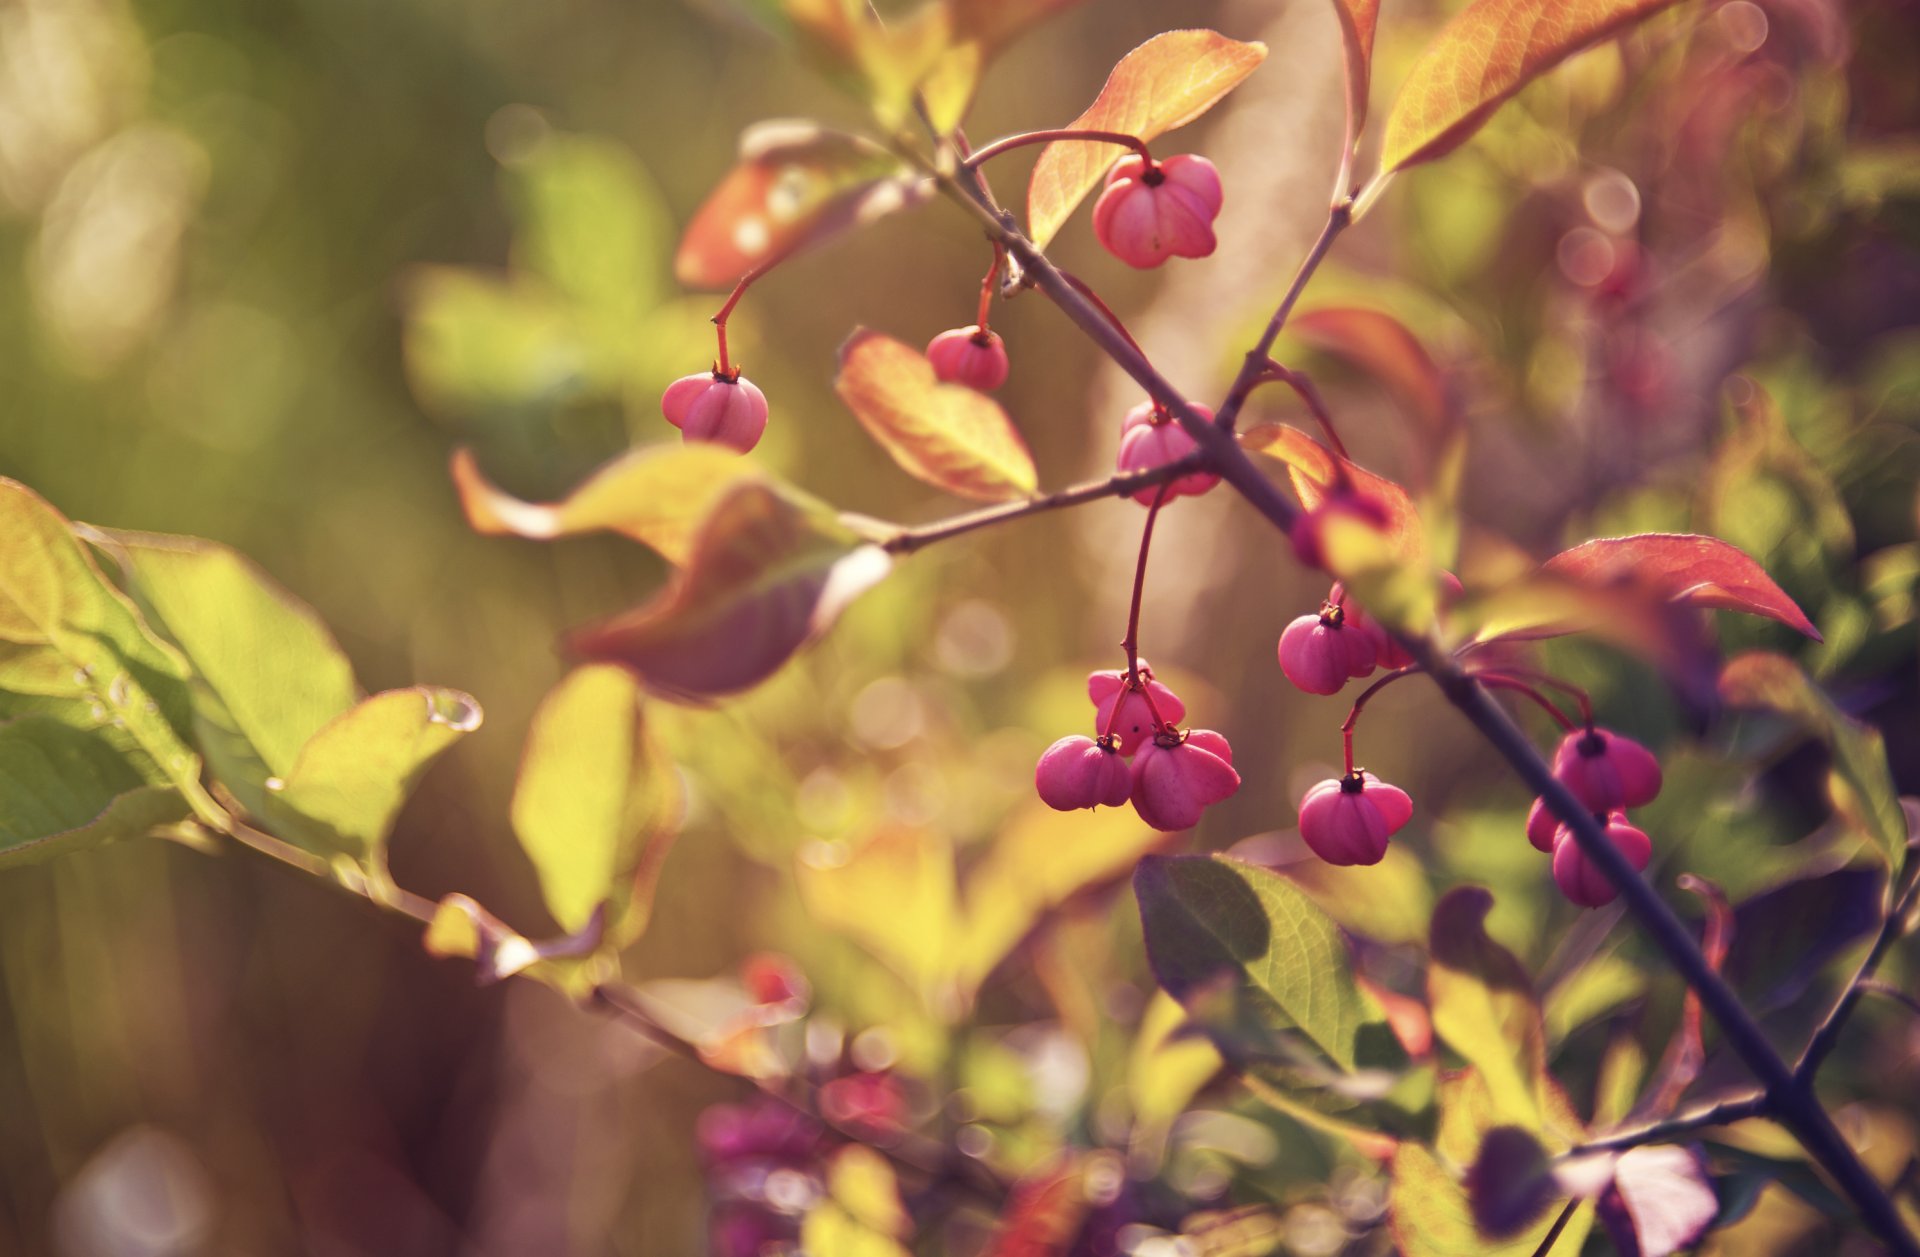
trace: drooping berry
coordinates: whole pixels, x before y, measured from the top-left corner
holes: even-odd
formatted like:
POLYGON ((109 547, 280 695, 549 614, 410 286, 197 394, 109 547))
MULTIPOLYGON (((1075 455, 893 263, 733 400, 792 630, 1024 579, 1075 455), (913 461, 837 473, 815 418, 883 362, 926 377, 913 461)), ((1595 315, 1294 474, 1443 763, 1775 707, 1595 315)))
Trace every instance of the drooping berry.
MULTIPOLYGON (((1617 897, 1617 889, 1600 868, 1589 860, 1569 828, 1563 825, 1558 828, 1553 844, 1552 874, 1561 892, 1575 905, 1591 908, 1603 906, 1617 897)), ((1614 811, 1595 820, 1602 822, 1604 835, 1620 853, 1635 872, 1644 871, 1651 858, 1651 841, 1645 833, 1628 822, 1623 812, 1614 811)))
POLYGON ((1322 781, 1308 791, 1299 808, 1299 827, 1304 842, 1322 859, 1335 865, 1373 865, 1384 857, 1390 836, 1403 827, 1413 814, 1410 797, 1398 788, 1384 783, 1371 773, 1356 771, 1339 778, 1322 781))
POLYGON ((1139 664, 1139 685, 1129 686, 1125 670, 1097 671, 1089 675, 1087 684, 1088 694, 1096 709, 1094 726, 1096 734, 1113 733, 1121 754, 1129 756, 1135 754, 1141 743, 1156 732, 1155 711, 1166 724, 1177 725, 1187 713, 1184 704, 1171 689, 1155 680, 1150 667, 1142 659, 1139 664))
POLYGON ((1554 839, 1560 827, 1560 820, 1548 806, 1543 798, 1536 798, 1526 818, 1525 832, 1532 846, 1544 853, 1550 853, 1553 849, 1554 839))
POLYGON ((681 378, 669 386, 661 399, 664 417, 683 432, 685 440, 719 443, 745 454, 759 442, 768 420, 768 404, 762 391, 745 377, 712 371, 698 373, 681 378))
POLYGON ((1139 816, 1153 828, 1169 832, 1187 829, 1198 823, 1206 807, 1230 797, 1239 787, 1240 777, 1232 766, 1230 747, 1224 757, 1211 747, 1222 747, 1226 739, 1211 730, 1196 730, 1190 735, 1164 732, 1142 746, 1132 764, 1131 800, 1139 816))
POLYGON ((1116 740, 1104 739, 1097 741, 1081 735, 1071 735, 1057 740, 1041 755, 1035 770, 1036 788, 1042 800, 1053 809, 1064 811, 1101 806, 1117 807, 1126 803, 1131 793, 1131 779, 1128 764, 1118 748, 1116 740))
POLYGON ((1330 695, 1342 688, 1349 679, 1366 676, 1375 669, 1375 639, 1352 624, 1341 605, 1331 602, 1324 604, 1320 613, 1296 617, 1281 634, 1277 650, 1279 663, 1285 675, 1295 686, 1308 693, 1330 695))
POLYGON ((1093 212, 1094 232, 1104 247, 1122 261, 1138 269, 1156 268, 1172 256, 1198 258, 1210 255, 1217 245, 1212 225, 1220 212, 1223 196, 1219 173, 1207 159, 1186 153, 1156 163, 1133 153, 1115 163, 1093 212))
POLYGON ((926 354, 938 379, 944 382, 958 384, 983 392, 995 390, 1005 382, 1009 371, 1008 357, 1002 339, 994 332, 971 325, 939 333, 927 346, 926 354))
POLYGON ((1653 753, 1639 743, 1602 728, 1576 729, 1566 734, 1555 753, 1553 771, 1583 805, 1597 813, 1646 805, 1659 794, 1663 774, 1653 753))
MULTIPOLYGON (((1186 457, 1197 448, 1196 442, 1173 417, 1150 401, 1131 409, 1123 419, 1121 439, 1115 466, 1122 473, 1150 470, 1186 457)), ((1202 495, 1220 482, 1218 474, 1194 472, 1176 478, 1167 485, 1165 498, 1202 495)), ((1133 495, 1135 501, 1149 506, 1160 493, 1160 485, 1142 489, 1133 495)), ((1208 407, 1195 405, 1194 410, 1204 419, 1211 421, 1215 413, 1208 407)))

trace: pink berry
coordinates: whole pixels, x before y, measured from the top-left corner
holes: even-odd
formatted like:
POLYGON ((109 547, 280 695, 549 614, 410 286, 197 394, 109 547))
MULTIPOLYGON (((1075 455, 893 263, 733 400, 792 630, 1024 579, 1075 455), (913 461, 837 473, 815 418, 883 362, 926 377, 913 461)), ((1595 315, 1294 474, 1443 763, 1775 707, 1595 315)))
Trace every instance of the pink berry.
MULTIPOLYGON (((1121 473, 1144 471, 1163 466, 1191 454, 1197 447, 1196 442, 1179 423, 1150 401, 1131 409, 1124 418, 1116 466, 1121 473)), ((1219 477, 1213 473, 1195 472, 1177 478, 1168 484, 1166 498, 1202 495, 1219 483, 1219 477)), ((1149 506, 1160 493, 1160 485, 1142 489, 1133 495, 1135 501, 1149 506)), ((1197 405, 1193 408, 1203 418, 1210 421, 1213 417, 1212 409, 1197 405)))
POLYGON ((1328 863, 1339 865, 1371 865, 1379 862, 1387 851, 1389 837, 1403 827, 1413 814, 1410 797, 1399 788, 1383 783, 1371 773, 1352 772, 1343 777, 1322 781, 1309 790, 1300 805, 1299 824, 1302 837, 1312 851, 1328 863))
POLYGON ((1008 358, 1002 339, 994 332, 972 325, 940 333, 928 345, 926 353, 939 380, 968 387, 983 392, 995 390, 1005 382, 1009 369, 1008 358))
POLYGON ((1139 154, 1130 154, 1115 164, 1092 214, 1095 234, 1105 248, 1128 265, 1144 270, 1159 266, 1171 256, 1198 258, 1210 255, 1217 245, 1212 226, 1220 211, 1223 196, 1219 173, 1207 159, 1185 153, 1151 165, 1139 154))
POLYGON ((1140 666, 1141 687, 1128 687, 1124 670, 1097 671, 1089 675, 1087 684, 1089 698, 1096 706, 1095 733, 1103 735, 1110 732, 1116 737, 1120 754, 1134 755, 1141 743, 1156 732, 1155 711, 1166 724, 1177 725, 1187 713, 1184 704, 1170 688, 1154 680, 1150 667, 1142 660, 1140 666))
POLYGON ((1295 686, 1308 693, 1330 695, 1342 688, 1348 679, 1367 676, 1375 667, 1375 639, 1351 624, 1339 604, 1326 603, 1320 613, 1296 617, 1283 632, 1278 642, 1278 659, 1283 672, 1295 686))
POLYGON ((1176 734, 1161 734, 1141 747, 1132 764, 1132 802, 1140 818, 1155 829, 1169 832, 1187 829, 1198 823, 1205 808, 1234 794, 1241 781, 1230 761, 1230 748, 1226 757, 1207 747, 1226 743, 1224 738, 1212 731, 1196 730, 1185 739, 1176 734))
POLYGON ((1560 826, 1560 820, 1547 805, 1544 799, 1537 798, 1530 809, 1525 822, 1525 832, 1532 846, 1543 852, 1552 852, 1554 840, 1560 826))
MULTIPOLYGON (((1553 845, 1552 874, 1563 895, 1576 905, 1591 908, 1611 902, 1617 896, 1617 889, 1601 870, 1589 860, 1569 828, 1563 825, 1558 828, 1553 845)), ((1628 823, 1624 813, 1615 810, 1604 818, 1604 834, 1637 873, 1645 869, 1651 858, 1651 841, 1643 831, 1628 823)))
POLYGON ((1126 803, 1131 793, 1131 779, 1128 764, 1116 745, 1106 740, 1097 741, 1081 735, 1071 735, 1057 740, 1040 757, 1035 770, 1036 788, 1042 800, 1053 809, 1064 811, 1101 806, 1117 807, 1126 803))
POLYGON ((662 399, 662 411, 667 420, 682 431, 686 440, 718 443, 745 453, 758 444, 767 423, 769 405, 760 389, 742 376, 728 377, 717 372, 700 372, 679 379, 667 388, 662 399))
POLYGON ((1557 749, 1553 764, 1554 773, 1583 804, 1597 813, 1646 805, 1658 795, 1662 784, 1662 772, 1654 755, 1645 746, 1602 728, 1567 732, 1557 749))

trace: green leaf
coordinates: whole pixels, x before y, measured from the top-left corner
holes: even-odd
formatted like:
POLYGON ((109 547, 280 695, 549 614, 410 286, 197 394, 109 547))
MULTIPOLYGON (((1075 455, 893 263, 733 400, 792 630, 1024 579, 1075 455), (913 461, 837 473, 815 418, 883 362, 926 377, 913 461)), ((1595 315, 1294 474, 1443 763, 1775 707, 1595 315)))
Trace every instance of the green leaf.
POLYGON ((1487 936, 1484 923, 1494 897, 1481 886, 1456 888, 1443 897, 1433 912, 1429 948, 1428 992, 1434 1031, 1455 1051, 1477 1067, 1488 1088, 1498 1120, 1538 1131, 1543 1128, 1542 1094, 1545 1075, 1545 1031, 1531 981, 1518 958, 1487 936))
POLYGON ((303 747, 324 725, 347 712, 359 698, 349 663, 316 613, 227 546, 191 538, 103 530, 101 534, 126 568, 133 592, 153 621, 183 652, 195 673, 192 697, 198 739, 216 776, 248 810, 264 817, 272 814, 266 781, 291 778, 303 747))
POLYGON ((376 859, 408 794, 434 758, 481 723, 481 709, 471 696, 454 690, 420 687, 376 693, 323 726, 303 745, 288 776, 276 786, 273 780, 265 784, 271 799, 265 817, 276 831, 308 831, 312 835, 302 846, 346 853, 363 863, 376 859))
POLYGON ((1837 813, 1853 828, 1866 837, 1889 864, 1896 878, 1903 866, 1909 838, 1908 827, 1888 765, 1884 738, 1880 731, 1841 712, 1793 660, 1770 652, 1749 652, 1729 662, 1720 676, 1720 697, 1732 706, 1771 710, 1827 744, 1832 754, 1827 790, 1837 813))
POLYGON ((678 701, 702 702, 752 687, 768 677, 802 647, 826 630, 849 602, 884 577, 892 562, 880 547, 867 544, 824 510, 763 483, 736 484, 710 511, 694 541, 685 566, 652 602, 574 633, 569 645, 583 659, 620 663, 636 672, 650 690, 678 701))
POLYGON ((1383 1014, 1354 984, 1347 950, 1337 926, 1303 891, 1275 873, 1220 856, 1149 856, 1140 862, 1134 878, 1149 959, 1159 984, 1184 1006, 1219 999, 1229 1005, 1225 1020, 1206 1019, 1229 1059, 1286 1054, 1278 1033, 1297 1031, 1340 1071, 1353 1071, 1392 1037, 1383 1014))
POLYGON ((158 826, 186 819, 189 807, 175 790, 145 783, 140 772, 101 738, 73 728, 48 715, 36 715, 0 724, 0 869, 105 842, 139 836, 158 826))
POLYGON ((152 635, 135 607, 106 580, 67 519, 26 486, 0 478, 0 716, 46 714, 76 728, 93 730, 132 760, 147 782, 170 782, 185 790, 197 790, 200 762, 184 736, 191 723, 184 666, 177 654, 152 635))
POLYGON ((627 672, 609 665, 577 668, 547 695, 533 718, 512 803, 512 824, 522 846, 534 866, 548 910, 564 931, 577 934, 602 912, 614 947, 631 941, 643 932, 663 861, 672 843, 680 802, 674 769, 654 743, 645 722, 640 690, 627 672))
POLYGON ((835 389, 865 429, 906 472, 926 482, 961 496, 995 502, 1033 493, 1037 486, 1037 472, 1025 443, 999 404, 975 389, 939 381, 927 357, 907 345, 866 329, 857 329, 840 350, 835 389))
POLYGON ((798 867, 797 878, 801 898, 811 916, 822 925, 855 939, 903 978, 935 1008, 943 1007, 954 975, 961 924, 951 846, 944 838, 927 830, 898 826, 881 830, 853 849, 833 848, 831 856, 810 849, 798 867))

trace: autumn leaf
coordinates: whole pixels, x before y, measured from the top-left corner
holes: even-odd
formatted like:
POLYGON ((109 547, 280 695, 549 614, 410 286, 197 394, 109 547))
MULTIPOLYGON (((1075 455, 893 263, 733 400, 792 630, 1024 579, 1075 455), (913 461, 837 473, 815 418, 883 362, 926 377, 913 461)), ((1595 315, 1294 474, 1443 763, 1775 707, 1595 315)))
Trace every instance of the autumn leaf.
MULTIPOLYGON (((1148 141, 1197 119, 1247 77, 1267 55, 1264 43, 1235 41, 1210 30, 1180 30, 1157 35, 1127 54, 1115 67, 1093 104, 1069 125, 1067 129, 1116 131, 1148 141)), ((1035 243, 1044 247, 1121 153, 1115 145, 1084 141, 1062 141, 1047 145, 1033 171, 1028 192, 1028 229, 1035 243)))
POLYGON ((703 702, 751 687, 767 677, 832 623, 842 608, 885 575, 891 561, 879 547, 865 543, 825 511, 759 482, 736 485, 712 509, 694 540, 684 567, 662 593, 644 606, 575 632, 568 644, 580 658, 624 664, 652 691, 678 701, 703 702))
POLYGON ((1352 141, 1360 135, 1367 114, 1371 82, 1370 67, 1380 0, 1333 0, 1333 7, 1341 28, 1343 52, 1345 59, 1345 85, 1348 113, 1348 141, 1352 141))
POLYGON ((1289 334, 1313 349, 1332 355, 1382 382, 1421 424, 1432 431, 1446 427, 1448 420, 1446 389, 1440 371, 1417 337, 1397 319, 1383 311, 1357 307, 1323 307, 1297 313, 1288 326, 1289 334))
POLYGON ((1472 135, 1502 103, 1560 62, 1669 6, 1674 0, 1476 0, 1445 27, 1422 54, 1404 84, 1385 124, 1381 171, 1390 172, 1446 155, 1472 135))
POLYGON ((855 137, 804 121, 776 121, 757 125, 742 135, 739 163, 726 175, 696 213, 681 239, 673 266, 680 283, 695 288, 728 288, 751 270, 918 202, 927 195, 918 182, 905 175, 896 160, 855 137))
POLYGON ((1778 587, 1757 562, 1732 545, 1713 537, 1683 534, 1640 534, 1589 541, 1556 555, 1545 564, 1545 570, 1593 587, 1637 586, 1682 605, 1741 611, 1775 620, 1817 640, 1822 637, 1803 611, 1778 587))
POLYGON ((1032 493, 1037 486, 1037 473, 1025 443, 997 402, 970 388, 940 382, 924 354, 879 333, 859 328, 842 347, 835 390, 869 434, 912 476, 958 495, 995 502, 1032 493))

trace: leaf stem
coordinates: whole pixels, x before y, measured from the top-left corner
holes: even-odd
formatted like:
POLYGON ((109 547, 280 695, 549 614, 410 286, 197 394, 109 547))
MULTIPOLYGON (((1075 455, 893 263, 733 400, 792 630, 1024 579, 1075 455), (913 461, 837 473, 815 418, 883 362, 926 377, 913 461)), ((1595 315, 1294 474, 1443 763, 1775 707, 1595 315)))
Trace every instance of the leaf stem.
POLYGON ((1344 770, 1349 775, 1354 772, 1353 735, 1359 718, 1366 704, 1379 692, 1394 682, 1421 670, 1418 664, 1411 664, 1385 674, 1373 682, 1356 698, 1346 718, 1340 727, 1343 743, 1344 770))
POLYGON ((1809 1088, 1821 1064, 1837 1045, 1840 1035, 1862 992, 1890 948, 1908 930, 1906 919, 1920 896, 1920 875, 1916 877, 1889 910, 1873 943, 1846 989, 1811 1037, 1794 1070, 1796 1083, 1809 1088))
POLYGON ((1545 1257, 1552 1249, 1568 1224, 1575 1210, 1581 1202, 1577 1197, 1567 1201, 1554 1223, 1535 1250, 1534 1257, 1545 1257))
POLYGON ((925 526, 903 529, 879 542, 883 549, 892 554, 909 554, 931 544, 997 524, 1112 497, 1123 497, 1207 467, 1209 461, 1198 451, 1160 467, 1114 475, 1101 480, 1085 482, 1044 496, 986 507, 925 526))
POLYGON ((1025 146, 1060 141, 1081 141, 1114 144, 1134 149, 1150 167, 1153 159, 1147 143, 1134 135, 1117 132, 1068 128, 1035 131, 1013 135, 992 142, 966 156, 961 163, 962 167, 970 170, 1003 153, 1025 146))
POLYGON ((1618 1131, 1589 1140, 1568 1150, 1557 1159, 1564 1160, 1595 1152, 1620 1151, 1647 1144, 1667 1141, 1704 1128, 1726 1125, 1768 1113, 1770 1106, 1768 1095, 1763 1091, 1755 1091, 1722 1100, 1655 1122, 1618 1131))
MULTIPOLYGON (((1269 382, 1285 383, 1306 406, 1326 437, 1331 448, 1342 460, 1352 461, 1345 446, 1334 427, 1331 415, 1320 392, 1309 377, 1269 359, 1261 374, 1255 381, 1255 386, 1269 382)), ((1340 468, 1340 473, 1344 477, 1346 469, 1340 468)))
MULTIPOLYGON (((1129 685, 1139 681, 1138 634, 1144 586, 1155 523, 1159 512, 1167 497, 1171 481, 1164 481, 1160 486, 1148 509, 1140 542, 1131 596, 1129 615, 1125 638, 1121 644, 1127 658, 1128 679, 1129 685)), ((1152 700, 1149 692, 1147 698, 1151 709, 1152 700)), ((1154 711, 1155 721, 1159 723, 1158 712, 1154 711)), ((1142 692, 1147 693, 1143 685, 1142 692)))

